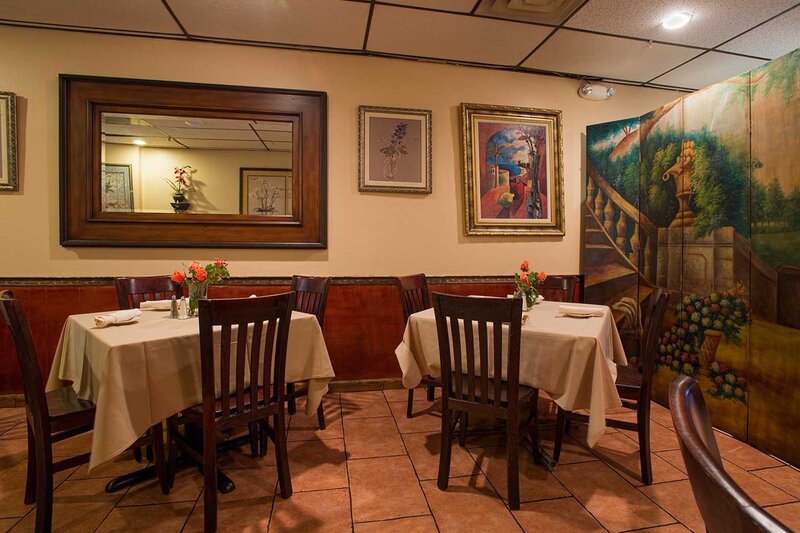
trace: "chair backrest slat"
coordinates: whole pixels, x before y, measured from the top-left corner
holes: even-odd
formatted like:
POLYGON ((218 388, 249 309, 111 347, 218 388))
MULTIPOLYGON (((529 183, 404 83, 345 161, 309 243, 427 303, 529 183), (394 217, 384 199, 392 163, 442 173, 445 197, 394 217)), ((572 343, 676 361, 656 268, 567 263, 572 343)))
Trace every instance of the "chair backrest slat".
POLYGON ((129 309, 138 308, 140 304, 144 301, 171 299, 173 295, 179 298, 182 294, 182 289, 180 284, 176 283, 168 276, 147 276, 143 277, 123 277, 115 279, 115 284, 119 308, 122 309, 129 309))
POLYGON ((694 495, 707 529, 710 533, 763 532, 787 533, 791 530, 762 509, 755 501, 743 491, 724 469, 702 392, 697 381, 688 376, 678 376, 671 382, 669 396, 670 408, 681 451, 694 495))
POLYGON ((418 274, 414 275, 404 276, 395 278, 395 282, 399 293, 404 315, 404 321, 407 322, 409 316, 413 314, 431 307, 429 293, 426 278, 424 274, 418 274))
MULTIPOLYGON (((199 301, 201 353, 201 361, 203 380, 203 403, 205 413, 209 408, 213 411, 215 402, 218 398, 216 392, 214 326, 221 328, 219 340, 220 367, 219 378, 221 407, 216 414, 216 423, 247 414, 254 410, 274 408, 274 399, 265 394, 263 403, 258 401, 258 385, 269 387, 272 380, 273 390, 281 390, 285 385, 285 369, 286 349, 295 293, 286 293, 268 297, 206 300, 199 301), (236 352, 231 354, 232 330, 236 326, 236 352), (258 369, 263 364, 264 380, 258 384, 258 369), (266 338, 262 337, 264 323, 268 323, 266 338), (251 382, 248 386, 244 377, 248 372, 251 382), (247 362, 248 340, 251 361, 247 362), (248 389, 250 393, 250 402, 244 395, 248 389), (235 390, 230 390, 232 382, 235 390)), ((277 397, 282 399, 283 395, 279 393, 277 397)))
POLYGON ((330 277, 320 277, 292 276, 291 290, 295 292, 296 296, 294 309, 301 312, 315 315, 321 328, 324 326, 324 317, 328 292, 330 285, 330 277))
POLYGON ((500 404, 505 399, 511 417, 510 409, 516 409, 519 392, 518 383, 522 310, 518 300, 511 299, 461 297, 434 293, 433 298, 438 333, 444 397, 469 402, 479 406, 491 406, 495 408, 506 408, 500 404), (489 323, 493 340, 493 369, 489 369, 489 343, 488 339, 489 323), (503 353, 503 336, 507 330, 506 354, 503 353), (478 347, 474 343, 475 325, 477 325, 478 347), (493 385, 491 402, 489 398, 489 379, 493 385), (506 394, 502 395, 504 376, 506 384, 506 394), (460 349, 464 338, 464 352, 460 349), (466 360, 466 366, 461 363, 462 358, 466 360), (462 387, 465 380, 467 388, 462 387))
POLYGON ((235 374, 236 384, 236 408, 238 413, 244 412, 245 404, 245 374, 249 369, 246 363, 247 345, 249 330, 248 323, 239 323, 237 329, 236 362, 235 374))
POLYGON ((33 431, 45 435, 50 435, 49 413, 46 398, 43 373, 39 361, 38 355, 31 330, 21 302, 14 298, 12 291, 0 291, 0 314, 11 332, 23 380, 27 412, 31 419, 33 431))
POLYGON ((639 401, 640 405, 649 404, 652 390, 652 380, 657 353, 657 344, 669 299, 669 293, 663 288, 655 287, 649 298, 648 305, 649 310, 645 321, 646 325, 645 334, 639 359, 642 376, 642 383, 639 401))

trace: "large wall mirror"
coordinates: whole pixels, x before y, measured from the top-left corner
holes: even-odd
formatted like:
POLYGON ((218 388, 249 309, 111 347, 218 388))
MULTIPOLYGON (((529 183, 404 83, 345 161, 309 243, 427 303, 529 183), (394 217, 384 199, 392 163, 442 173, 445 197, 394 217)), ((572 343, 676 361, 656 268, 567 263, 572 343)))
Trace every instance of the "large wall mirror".
POLYGON ((62 144, 61 149, 61 241, 63 246, 297 247, 322 248, 326 247, 326 123, 326 93, 61 75, 62 144))

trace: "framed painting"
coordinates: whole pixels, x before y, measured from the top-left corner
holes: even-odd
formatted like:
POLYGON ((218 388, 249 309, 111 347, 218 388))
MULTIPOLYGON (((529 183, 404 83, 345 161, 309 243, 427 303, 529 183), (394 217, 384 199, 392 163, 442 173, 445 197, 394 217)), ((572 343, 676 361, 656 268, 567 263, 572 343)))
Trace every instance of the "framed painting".
POLYGON ((101 185, 102 195, 102 210, 110 212, 134 212, 134 202, 132 176, 132 167, 128 164, 117 164, 101 163, 102 181, 101 185))
POLYGON ((462 126, 462 150, 464 166, 464 195, 465 235, 542 236, 564 236, 563 166, 561 112, 554 110, 473 104, 461 104, 462 126))
POLYGON ((430 194, 432 190, 431 137, 431 110, 425 110, 383 107, 359 106, 359 192, 385 192, 430 194))
POLYGON ((19 190, 16 159, 16 94, 8 92, 0 92, 0 191, 15 191, 19 190))
POLYGON ((285 217, 293 216, 292 207, 292 192, 293 174, 291 169, 267 168, 240 168, 240 213, 247 215, 285 217))

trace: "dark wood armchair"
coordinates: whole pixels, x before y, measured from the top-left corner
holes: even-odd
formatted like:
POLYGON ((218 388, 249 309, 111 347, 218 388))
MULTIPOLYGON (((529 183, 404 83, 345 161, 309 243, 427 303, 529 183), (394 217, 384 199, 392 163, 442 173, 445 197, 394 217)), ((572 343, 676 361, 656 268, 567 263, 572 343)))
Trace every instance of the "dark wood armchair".
POLYGON ((532 438, 534 452, 538 451, 538 438, 536 432, 536 418, 538 398, 538 389, 519 384, 519 375, 522 307, 516 299, 459 297, 433 293, 433 301, 436 319, 442 378, 442 431, 438 486, 442 491, 448 488, 452 440, 456 422, 460 419, 462 428, 466 428, 466 416, 471 414, 504 420, 507 437, 507 474, 509 507, 513 510, 520 509, 519 478, 519 442, 527 436, 532 438), (504 357, 502 348, 503 334, 493 334, 491 347, 488 340, 488 331, 501 332, 507 324, 507 352, 504 357), (501 380, 500 375, 506 375, 506 380, 501 380), (493 372, 489 373, 491 359, 493 372), (475 344, 475 332, 479 341, 475 344))
MULTIPOLYGON (((650 449, 650 411, 652 391, 652 380, 655 363, 657 343, 669 296, 667 290, 655 288, 649 298, 647 305, 645 335, 642 340, 642 347, 639 367, 617 365, 616 388, 622 400, 635 404, 637 415, 637 422, 622 421, 611 418, 606 420, 607 426, 637 431, 639 443, 642 483, 651 484, 653 480, 650 449)), ((559 407, 557 411, 556 431, 553 460, 556 464, 559 458, 564 435, 570 418, 586 420, 584 416, 569 413, 559 407)))
POLYGON ((752 500, 725 471, 701 389, 695 379, 686 376, 678 376, 670 383, 669 402, 674 426, 694 496, 709 533, 789 533, 790 529, 767 513, 752 500))
POLYGON ((11 291, 1 291, 0 296, 0 312, 13 337, 23 379, 26 404, 28 447, 27 475, 24 499, 25 504, 37 503, 35 528, 37 532, 49 532, 51 528, 53 497, 53 477, 54 473, 89 462, 89 453, 83 454, 54 462, 52 448, 53 443, 93 430, 96 406, 91 402, 79 399, 71 387, 66 387, 45 393, 44 378, 30 328, 21 303, 14 297, 11 291))
POLYGON ((581 276, 567 276, 551 275, 546 278, 539 291, 547 301, 566 302, 582 301, 577 298, 581 283, 581 276))
POLYGON ((193 423, 202 428, 202 452, 197 451, 190 441, 174 430, 170 430, 170 448, 175 442, 189 455, 203 465, 204 481, 204 530, 210 533, 217 528, 217 451, 221 435, 242 426, 252 432, 254 426, 274 442, 281 496, 288 499, 292 493, 286 441, 286 417, 285 372, 288 337, 294 300, 294 292, 271 296, 250 298, 199 300, 199 317, 202 391, 202 403, 183 411, 188 423, 193 423), (220 351, 215 356, 215 343, 220 351), (220 331, 215 334, 214 327, 219 327, 220 331))
MULTIPOLYGON (((316 277, 292 276, 291 290, 295 292, 294 310, 315 315, 321 329, 324 325, 324 318, 328 293, 330 284, 330 277, 316 277)), ((289 414, 296 414, 296 399, 307 394, 307 388, 297 388, 295 383, 287 383, 287 397, 289 414)), ((321 402, 316 412, 320 429, 326 429, 326 423, 323 405, 321 402)))
MULTIPOLYGON (((404 322, 407 324, 409 316, 415 313, 422 311, 431 307, 428 286, 425 274, 417 274, 408 276, 396 277, 395 281, 399 294, 403 310, 404 322)), ((421 383, 427 388, 427 397, 428 401, 434 401, 435 387, 440 387, 441 383, 436 379, 430 376, 423 376, 421 383)), ((407 417, 411 419, 413 412, 414 389, 408 389, 407 417)))
MULTIPOLYGON (((182 285, 171 280, 171 276, 145 276, 141 277, 124 277, 114 278, 119 308, 124 309, 131 309, 138 308, 142 302, 149 301, 170 299, 174 296, 179 299, 182 295, 182 285)), ((153 459, 160 485, 164 494, 169 492, 167 465, 164 457, 163 438, 163 425, 159 423, 151 428, 145 437, 149 437, 150 442, 147 447, 148 458, 153 459)), ((141 447, 134 447, 133 452, 137 462, 142 460, 141 447)))
POLYGON ((129 309, 138 308, 141 303, 145 301, 171 299, 173 295, 180 299, 182 292, 181 284, 175 282, 168 276, 147 276, 145 277, 125 277, 115 278, 115 284, 119 308, 122 309, 129 309))

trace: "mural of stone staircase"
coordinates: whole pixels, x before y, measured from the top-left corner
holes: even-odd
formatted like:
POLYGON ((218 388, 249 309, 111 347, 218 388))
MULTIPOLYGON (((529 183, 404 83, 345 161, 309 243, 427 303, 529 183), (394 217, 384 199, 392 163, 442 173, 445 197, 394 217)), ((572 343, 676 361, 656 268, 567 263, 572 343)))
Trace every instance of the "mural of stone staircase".
MULTIPOLYGON (((640 276, 638 272, 616 246, 600 225, 589 207, 585 206, 585 249, 586 302, 611 305, 624 297, 628 297, 641 302, 649 295, 652 290, 648 284, 643 284, 640 288, 640 276)), ((615 318, 619 319, 618 312, 615 311, 615 318)))

